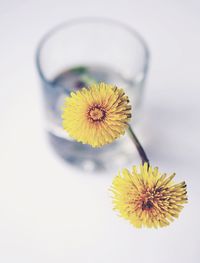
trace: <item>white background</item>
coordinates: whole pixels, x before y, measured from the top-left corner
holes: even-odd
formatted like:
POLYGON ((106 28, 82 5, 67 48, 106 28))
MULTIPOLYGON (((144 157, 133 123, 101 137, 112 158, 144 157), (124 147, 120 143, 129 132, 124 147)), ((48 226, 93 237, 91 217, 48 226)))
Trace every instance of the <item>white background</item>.
MULTIPOLYGON (((200 193, 199 150, 200 124, 199 119, 200 107, 200 2, 188 0, 155 1, 107 0, 98 1, 42 0, 0 0, 0 263, 51 262, 118 263, 125 262, 174 263, 199 262, 200 221, 199 202, 200 193), (43 34, 53 26, 63 21, 80 16, 102 16, 117 19, 130 25, 139 31, 145 38, 151 49, 151 62, 140 126, 141 135, 145 135, 145 147, 154 165, 158 165, 162 171, 169 172, 177 171, 177 181, 186 180, 188 187, 189 202, 178 219, 169 227, 157 230, 148 229, 136 230, 126 221, 117 217, 113 211, 108 191, 114 174, 86 174, 71 168, 62 162, 52 151, 46 139, 43 127, 41 94, 34 63, 34 54, 37 43, 43 34)), ((134 163, 140 162, 137 158, 134 163)))

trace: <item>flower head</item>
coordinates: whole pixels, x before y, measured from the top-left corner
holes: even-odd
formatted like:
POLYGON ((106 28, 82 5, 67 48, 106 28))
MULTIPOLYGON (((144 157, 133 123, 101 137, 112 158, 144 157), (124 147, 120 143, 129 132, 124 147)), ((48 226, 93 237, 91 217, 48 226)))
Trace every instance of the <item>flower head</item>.
POLYGON ((70 97, 67 97, 65 102, 64 111, 62 115, 63 121, 63 126, 70 136, 76 140, 85 144, 89 144, 94 147, 99 147, 104 145, 110 143, 116 139, 122 134, 124 134, 129 120, 131 116, 131 107, 129 104, 129 100, 122 89, 115 87, 117 86, 110 85, 103 83, 98 84, 94 84, 89 88, 83 88, 76 92, 72 92, 70 97))
POLYGON ((172 181, 175 175, 175 174, 168 176, 159 172, 157 168, 148 167, 146 163, 142 166, 141 164, 139 172, 136 166, 134 166, 131 173, 125 168, 122 173, 115 177, 111 190, 113 193, 113 199, 114 209, 118 211, 121 216, 130 221, 130 223, 136 227, 162 227, 166 226, 178 216, 183 207, 183 204, 187 202, 186 184, 183 182, 176 184, 172 181))

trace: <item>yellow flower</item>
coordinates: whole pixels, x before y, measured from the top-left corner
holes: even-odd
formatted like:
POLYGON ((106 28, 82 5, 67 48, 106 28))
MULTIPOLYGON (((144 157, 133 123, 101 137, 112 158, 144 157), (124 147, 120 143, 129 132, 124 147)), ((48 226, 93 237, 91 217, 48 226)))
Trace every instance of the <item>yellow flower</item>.
POLYGON ((140 165, 140 171, 134 166, 131 173, 125 168, 122 173, 115 177, 111 189, 113 197, 114 210, 117 210, 121 216, 130 221, 131 224, 138 228, 145 227, 162 227, 166 226, 178 216, 183 207, 183 203, 187 203, 186 186, 185 182, 183 182, 176 184, 172 181, 175 175, 168 176, 159 172, 157 168, 148 167, 146 162, 144 165, 140 165))
POLYGON ((125 129, 127 128, 127 123, 131 116, 131 107, 129 104, 129 100, 122 89, 117 88, 116 86, 110 85, 103 83, 98 84, 94 84, 89 88, 83 88, 76 92, 72 92, 70 97, 67 97, 65 102, 64 111, 62 115, 63 123, 63 128, 67 131, 70 136, 76 140, 85 144, 89 144, 94 147, 99 147, 104 145, 110 143, 116 139, 121 135, 125 133, 125 129))

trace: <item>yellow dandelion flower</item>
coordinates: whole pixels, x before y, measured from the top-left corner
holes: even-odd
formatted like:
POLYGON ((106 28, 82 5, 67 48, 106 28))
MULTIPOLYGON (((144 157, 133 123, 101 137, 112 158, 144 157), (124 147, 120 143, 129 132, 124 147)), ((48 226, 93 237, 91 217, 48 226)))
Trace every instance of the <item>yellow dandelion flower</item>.
POLYGON ((70 136, 76 140, 85 144, 89 144, 94 147, 100 147, 106 144, 110 143, 116 139, 121 135, 125 133, 125 129, 127 128, 127 124, 131 116, 131 107, 129 104, 129 100, 122 89, 115 87, 117 86, 110 85, 103 83, 98 84, 94 84, 89 88, 83 88, 76 92, 72 92, 70 97, 67 97, 65 102, 64 109, 62 116, 63 122, 63 128, 67 131, 70 136))
POLYGON ((125 168, 122 173, 115 177, 111 189, 113 197, 114 210, 117 210, 121 216, 130 221, 131 224, 138 228, 145 227, 154 227, 154 228, 167 226, 178 216, 183 207, 183 204, 187 202, 186 184, 183 182, 176 184, 172 181, 175 175, 173 174, 169 176, 165 174, 161 174, 157 168, 148 167, 147 163, 140 165, 140 171, 134 166, 131 173, 125 168))

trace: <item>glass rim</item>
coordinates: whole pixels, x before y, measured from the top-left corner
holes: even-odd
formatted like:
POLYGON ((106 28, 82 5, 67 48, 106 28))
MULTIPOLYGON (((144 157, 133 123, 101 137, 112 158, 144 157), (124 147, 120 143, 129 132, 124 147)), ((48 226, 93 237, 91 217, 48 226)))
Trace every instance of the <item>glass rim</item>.
POLYGON ((129 33, 139 41, 144 50, 145 57, 144 60, 143 71, 146 75, 148 69, 150 56, 150 52, 147 44, 145 40, 141 34, 133 28, 130 26, 120 21, 114 19, 102 17, 83 17, 79 18, 76 18, 65 21, 53 27, 42 36, 36 48, 35 61, 37 70, 40 76, 43 81, 49 84, 51 84, 51 80, 50 82, 45 76, 42 69, 40 59, 42 50, 45 44, 48 40, 49 39, 60 30, 66 27, 67 28, 71 26, 76 25, 87 23, 101 23, 107 25, 112 25, 122 29, 128 32, 129 33))

